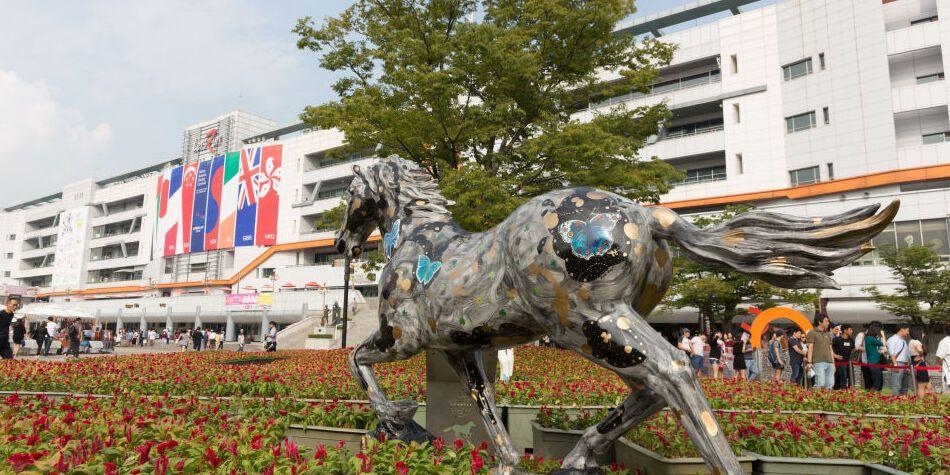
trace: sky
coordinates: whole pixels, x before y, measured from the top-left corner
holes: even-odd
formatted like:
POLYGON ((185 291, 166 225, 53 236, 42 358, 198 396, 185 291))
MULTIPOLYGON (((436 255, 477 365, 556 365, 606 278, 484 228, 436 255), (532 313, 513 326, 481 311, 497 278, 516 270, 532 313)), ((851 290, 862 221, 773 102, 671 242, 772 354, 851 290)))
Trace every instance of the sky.
MULTIPOLYGON (((75 0, 0 0, 0 107, 0 165, 5 176, 0 206, 7 206, 61 191, 64 185, 87 178, 102 179, 178 157, 182 147, 182 135, 186 126, 238 109, 273 119, 280 125, 293 124, 304 105, 334 100, 332 74, 319 68, 315 53, 297 50, 292 29, 298 18, 309 16, 320 19, 340 13, 352 0, 165 0, 159 1, 75 0)), ((682 4, 686 0, 641 0, 638 14, 648 14, 682 4)))

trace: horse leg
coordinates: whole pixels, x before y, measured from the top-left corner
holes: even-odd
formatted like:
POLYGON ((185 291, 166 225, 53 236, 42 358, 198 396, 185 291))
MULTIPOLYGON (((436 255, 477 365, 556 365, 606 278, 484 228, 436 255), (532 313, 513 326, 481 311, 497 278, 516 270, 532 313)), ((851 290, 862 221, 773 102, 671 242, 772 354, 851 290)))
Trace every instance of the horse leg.
POLYGON ((638 385, 648 388, 650 392, 632 396, 631 414, 616 414, 594 427, 604 437, 588 436, 590 428, 574 450, 582 456, 566 459, 564 468, 571 470, 588 470, 591 462, 584 459, 591 446, 597 450, 621 435, 625 420, 631 426, 659 409, 659 402, 655 400, 657 396, 679 414, 681 424, 708 465, 724 474, 741 474, 742 470, 716 420, 684 352, 675 348, 641 318, 629 304, 617 302, 601 313, 587 308, 573 318, 576 330, 569 330, 558 340, 570 345, 598 364, 615 372, 629 385, 638 385))
POLYGON ((380 334, 377 332, 357 347, 349 356, 349 364, 351 373, 366 393, 379 420, 379 427, 370 434, 379 439, 383 433, 387 438, 394 438, 408 442, 414 441, 419 442, 430 441, 434 438, 412 419, 419 405, 415 400, 390 401, 379 384, 372 369, 373 364, 398 361, 410 358, 419 352, 418 347, 410 347, 397 344, 387 351, 378 350, 377 343, 380 334))
POLYGON ((666 402, 658 395, 650 389, 643 388, 634 391, 600 423, 587 429, 581 439, 564 459, 560 473, 598 473, 600 469, 594 455, 604 453, 613 443, 619 437, 666 406, 666 402))
POLYGON ((479 410, 496 454, 500 461, 499 473, 515 467, 519 461, 519 455, 514 448, 507 431, 503 425, 495 403, 493 386, 490 380, 486 377, 481 352, 447 352, 446 356, 455 371, 469 390, 474 401, 479 410))

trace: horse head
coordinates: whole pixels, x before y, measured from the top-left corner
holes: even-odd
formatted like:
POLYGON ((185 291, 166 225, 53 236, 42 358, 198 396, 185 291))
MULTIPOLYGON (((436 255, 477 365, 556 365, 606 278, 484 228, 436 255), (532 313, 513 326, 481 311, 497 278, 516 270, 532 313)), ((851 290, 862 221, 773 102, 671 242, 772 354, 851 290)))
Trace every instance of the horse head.
POLYGON ((340 228, 336 236, 335 245, 339 253, 352 257, 359 257, 362 251, 361 247, 375 228, 380 225, 381 214, 380 205, 385 202, 378 183, 378 163, 365 168, 358 165, 353 165, 354 177, 344 195, 347 202, 347 209, 340 228))

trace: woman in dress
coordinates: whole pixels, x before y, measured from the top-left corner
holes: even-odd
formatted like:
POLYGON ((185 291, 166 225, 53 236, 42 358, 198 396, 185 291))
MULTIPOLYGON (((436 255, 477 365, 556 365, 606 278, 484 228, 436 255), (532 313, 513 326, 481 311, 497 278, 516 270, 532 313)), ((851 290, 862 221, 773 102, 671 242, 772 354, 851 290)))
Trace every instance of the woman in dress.
POLYGON ((917 395, 919 396, 931 392, 931 385, 929 373, 927 370, 918 369, 927 366, 926 358, 927 352, 926 346, 923 343, 925 336, 922 328, 918 327, 911 328, 910 353, 912 363, 915 367, 915 378, 917 386, 917 395))

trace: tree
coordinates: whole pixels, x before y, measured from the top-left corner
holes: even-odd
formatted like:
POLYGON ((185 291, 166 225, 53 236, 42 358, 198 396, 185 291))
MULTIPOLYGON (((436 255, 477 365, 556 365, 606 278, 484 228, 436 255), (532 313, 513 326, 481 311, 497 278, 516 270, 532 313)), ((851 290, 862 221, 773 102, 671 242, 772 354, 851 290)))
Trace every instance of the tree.
POLYGON ((347 203, 342 201, 336 206, 325 211, 320 214, 313 220, 312 224, 314 231, 326 231, 331 230, 335 231, 339 229, 342 224, 347 208, 347 203))
MULTIPOLYGON (((705 331, 715 322, 727 328, 736 316, 747 313, 740 305, 754 305, 761 309, 773 307, 781 303, 786 303, 799 308, 815 308, 821 293, 802 290, 782 289, 735 271, 712 269, 682 257, 675 257, 674 262, 674 274, 670 290, 663 304, 669 309, 694 308, 699 310, 700 325, 705 331)), ((701 228, 707 228, 749 211, 753 207, 746 205, 728 206, 721 214, 699 217, 692 223, 701 228)))
POLYGON ((655 202, 680 175, 672 166, 654 158, 642 159, 638 152, 670 114, 664 104, 628 110, 619 106, 581 122, 570 117, 590 102, 621 91, 643 91, 658 78, 657 67, 669 64, 674 47, 651 39, 639 41, 628 35, 614 34, 615 24, 635 11, 632 0, 359 0, 339 15, 317 24, 309 17, 300 19, 294 29, 298 47, 318 53, 320 66, 341 76, 333 85, 339 100, 306 108, 300 118, 313 127, 341 129, 346 135, 347 151, 378 147, 380 155, 397 154, 418 163, 439 180, 445 196, 456 203, 450 209, 463 227, 473 231, 492 227, 528 198, 559 187, 588 185, 610 190, 640 201, 655 202), (618 80, 602 81, 604 70, 616 75, 618 80))
POLYGON ((884 263, 890 270, 899 283, 893 293, 883 293, 875 285, 861 289, 869 293, 878 307, 898 317, 909 320, 912 324, 919 325, 926 323, 950 322, 950 272, 939 256, 929 246, 916 245, 901 249, 896 249, 892 246, 882 247, 879 251, 884 263))

